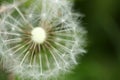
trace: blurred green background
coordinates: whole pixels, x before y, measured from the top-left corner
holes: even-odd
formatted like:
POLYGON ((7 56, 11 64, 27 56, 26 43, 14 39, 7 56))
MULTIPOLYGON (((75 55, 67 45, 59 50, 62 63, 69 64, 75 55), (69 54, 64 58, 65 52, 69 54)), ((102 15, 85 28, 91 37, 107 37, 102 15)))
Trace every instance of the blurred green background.
POLYGON ((81 61, 81 64, 74 70, 75 72, 76 73, 72 74, 68 80, 120 80, 120 0, 75 0, 75 7, 74 7, 76 11, 80 11, 81 13, 85 15, 82 22, 83 26, 85 27, 88 32, 88 45, 87 50, 88 50, 87 54, 84 55, 81 61))
MULTIPOLYGON (((66 75, 67 76, 63 79, 59 79, 62 80, 120 80, 120 0, 74 0, 74 10, 80 13, 84 14, 84 16, 82 19, 82 24, 86 29, 88 32, 87 37, 88 39, 87 54, 85 54, 79 62, 81 63, 73 70, 73 73, 66 75)), ((7 78, 8 73, 1 69, 0 72, 0 80, 8 80, 8 76, 7 78)), ((5 0, 0 0, 0 1, 4 1, 5 0)))

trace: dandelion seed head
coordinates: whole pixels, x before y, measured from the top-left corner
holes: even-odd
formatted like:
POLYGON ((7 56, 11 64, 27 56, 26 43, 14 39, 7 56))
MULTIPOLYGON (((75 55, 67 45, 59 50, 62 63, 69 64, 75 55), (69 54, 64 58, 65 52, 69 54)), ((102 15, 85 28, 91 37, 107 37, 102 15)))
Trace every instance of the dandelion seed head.
POLYGON ((85 42, 85 38, 86 31, 80 26, 79 25, 78 18, 78 14, 73 13, 71 9, 71 5, 69 1, 65 0, 38 0, 34 1, 34 0, 33 1, 27 8, 23 5, 22 4, 18 6, 13 6, 14 11, 9 13, 9 12, 2 14, 3 17, 1 18, 0 27, 0 39, 1 43, 0 52, 3 58, 4 64, 8 70, 12 72, 16 75, 23 79, 36 80, 44 80, 50 78, 55 77, 63 73, 69 72, 74 66, 78 64, 77 59, 78 54, 83 55, 86 51, 84 50, 85 42))

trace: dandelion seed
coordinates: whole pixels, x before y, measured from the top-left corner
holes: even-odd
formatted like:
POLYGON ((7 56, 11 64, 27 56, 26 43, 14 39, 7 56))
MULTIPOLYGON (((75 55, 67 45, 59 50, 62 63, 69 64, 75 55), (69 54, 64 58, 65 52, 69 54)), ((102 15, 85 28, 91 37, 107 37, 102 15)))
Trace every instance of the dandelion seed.
POLYGON ((25 2, 27 0, 20 2, 15 1, 17 2, 14 2, 14 4, 7 4, 0 6, 0 14, 1 14, 5 12, 13 10, 14 6, 18 6, 25 2))
POLYGON ((78 16, 78 15, 72 13, 71 6, 67 0, 55 0, 55 2, 52 0, 35 0, 37 1, 32 1, 32 2, 27 8, 23 5, 22 4, 18 6, 13 6, 14 11, 11 14, 7 13, 1 14, 5 16, 1 18, 0 29, 0 39, 1 43, 0 44, 3 47, 0 47, 0 52, 3 57, 3 59, 5 62, 6 68, 10 71, 11 71, 16 75, 23 79, 35 80, 39 80, 51 78, 70 70, 77 64, 77 60, 76 57, 80 54, 82 55, 85 50, 84 51, 85 41, 84 37, 86 33, 86 32, 80 25, 80 28, 77 20, 78 16), (71 12, 71 15, 67 14, 71 12))

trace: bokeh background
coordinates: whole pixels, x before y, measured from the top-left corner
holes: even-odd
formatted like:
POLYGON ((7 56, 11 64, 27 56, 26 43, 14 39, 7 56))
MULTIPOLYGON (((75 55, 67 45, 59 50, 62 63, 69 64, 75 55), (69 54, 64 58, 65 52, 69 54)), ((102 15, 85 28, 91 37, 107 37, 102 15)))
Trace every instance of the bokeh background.
MULTIPOLYGON (((79 13, 83 14, 84 16, 81 18, 83 27, 85 27, 88 32, 87 37, 88 46, 86 47, 87 53, 81 58, 83 59, 79 59, 79 63, 80 63, 73 71, 73 72, 65 76, 65 78, 59 80, 120 80, 120 0, 74 0, 74 10, 79 13)), ((0 67, 0 80, 11 80, 7 78, 11 75, 8 73, 0 67)), ((6 0, 0 0, 0 4, 2 4, 3 1, 8 1, 6 0)))

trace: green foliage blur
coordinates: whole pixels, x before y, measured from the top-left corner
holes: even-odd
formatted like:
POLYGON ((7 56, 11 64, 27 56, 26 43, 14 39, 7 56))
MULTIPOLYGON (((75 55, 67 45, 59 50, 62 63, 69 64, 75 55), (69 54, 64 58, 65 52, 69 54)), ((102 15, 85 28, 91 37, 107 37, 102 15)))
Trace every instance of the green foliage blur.
POLYGON ((71 78, 66 80, 120 80, 120 0, 75 0, 75 7, 74 7, 76 11, 80 11, 84 16, 82 20, 82 24, 86 29, 88 32, 88 45, 87 50, 88 50, 87 54, 84 55, 81 61, 81 63, 74 71, 75 73, 68 78, 71 78))
MULTIPOLYGON (((62 80, 120 80, 120 0, 74 0, 74 10, 84 15, 82 18, 81 17, 83 27, 85 27, 88 32, 87 37, 88 46, 86 47, 87 53, 81 58, 83 59, 79 59, 79 64, 70 74, 66 75, 64 79, 59 79, 62 80)), ((9 76, 2 70, 0 70, 0 80, 9 80, 5 77, 9 76)), ((0 4, 2 4, 3 1, 7 1, 5 0, 0 0, 0 4)), ((11 0, 7 0, 9 1, 11 0)))

